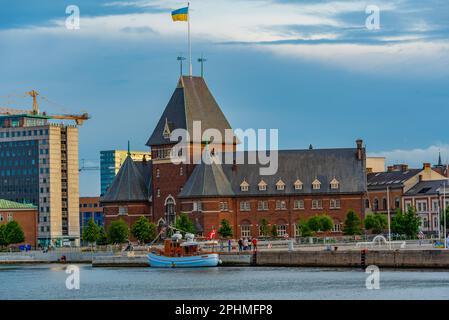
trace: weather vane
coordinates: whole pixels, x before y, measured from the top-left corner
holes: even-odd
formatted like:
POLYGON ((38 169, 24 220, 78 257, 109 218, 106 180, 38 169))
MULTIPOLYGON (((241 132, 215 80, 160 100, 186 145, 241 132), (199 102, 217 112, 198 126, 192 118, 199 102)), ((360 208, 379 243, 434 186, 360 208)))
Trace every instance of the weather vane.
POLYGON ((183 61, 187 59, 181 54, 177 57, 177 61, 181 62, 180 63, 180 76, 184 75, 183 74, 183 61))
POLYGON ((204 58, 202 54, 201 58, 198 59, 198 63, 199 61, 201 65, 201 77, 204 77, 204 62, 205 62, 208 60, 204 58))

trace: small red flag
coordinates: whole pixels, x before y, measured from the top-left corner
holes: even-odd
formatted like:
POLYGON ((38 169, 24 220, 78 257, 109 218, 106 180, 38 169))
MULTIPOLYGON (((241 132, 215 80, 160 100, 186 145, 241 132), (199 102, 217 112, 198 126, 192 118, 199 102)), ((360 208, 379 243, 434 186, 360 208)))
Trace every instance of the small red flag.
POLYGON ((214 238, 215 238, 216 232, 216 231, 214 228, 208 235, 208 239, 211 240, 214 238))

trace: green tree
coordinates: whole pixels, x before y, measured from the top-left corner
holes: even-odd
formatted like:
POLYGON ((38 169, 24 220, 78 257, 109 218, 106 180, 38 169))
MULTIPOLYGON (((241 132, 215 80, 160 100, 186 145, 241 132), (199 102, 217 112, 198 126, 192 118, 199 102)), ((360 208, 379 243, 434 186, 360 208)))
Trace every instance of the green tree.
POLYGON ((299 220, 296 227, 297 227, 298 230, 300 235, 303 237, 312 237, 314 232, 312 230, 309 226, 308 221, 304 220, 299 220))
POLYGON ((278 232, 277 227, 276 225, 272 225, 271 231, 271 235, 272 237, 276 237, 278 236, 278 232))
POLYGON ((142 243, 146 243, 150 242, 156 238, 157 234, 157 229, 155 224, 149 222, 145 217, 141 216, 132 226, 131 228, 131 232, 134 237, 142 243))
POLYGON ((405 235, 408 238, 415 239, 419 231, 419 227, 421 223, 421 219, 416 213, 415 209, 413 207, 409 207, 407 211, 404 214, 399 208, 397 211, 391 222, 391 228, 393 232, 401 235, 405 235))
POLYGON ((4 233, 7 245, 21 243, 25 241, 25 238, 24 233, 20 225, 15 221, 11 221, 6 224, 5 230, 4 228, 4 233))
POLYGON ((444 226, 444 217, 446 217, 446 227, 449 231, 449 207, 447 207, 444 214, 442 215, 440 223, 443 228, 444 226))
POLYGON ((175 227, 177 229, 184 235, 186 233, 190 233, 194 234, 196 232, 195 227, 193 222, 188 216, 186 213, 182 213, 176 220, 175 227))
POLYGON ((3 247, 8 245, 7 240, 6 242, 6 238, 5 231, 6 225, 0 225, 0 247, 3 247))
POLYGON ((82 240, 83 240, 91 244, 92 244, 96 243, 99 238, 100 234, 100 229, 101 229, 92 219, 90 220, 89 220, 87 225, 83 230, 82 236, 82 240))
POLYGON ((316 215, 310 218, 307 222, 307 224, 310 230, 314 232, 319 232, 319 231, 323 232, 330 231, 333 227, 333 221, 331 217, 327 215, 323 214, 319 215, 316 215))
POLYGON ((265 237, 269 235, 269 230, 268 221, 266 219, 262 219, 260 222, 260 236, 264 236, 265 237))
POLYGON ((344 225, 343 231, 345 235, 357 235, 361 233, 360 226, 361 222, 360 219, 356 213, 352 210, 348 211, 344 225))
POLYGON ((97 241, 97 245, 106 245, 108 244, 108 240, 107 235, 104 228, 102 227, 101 226, 99 236, 97 241))
POLYGON ((108 241, 113 244, 120 244, 125 242, 128 240, 129 230, 128 226, 124 220, 120 219, 119 220, 113 221, 110 225, 108 229, 108 241))
POLYGON ((398 209, 397 210, 394 216, 392 217, 391 222, 391 230, 392 232, 400 235, 404 235, 405 233, 405 227, 404 229, 405 223, 405 217, 402 211, 403 210, 398 209))
POLYGON ((365 229, 370 230, 374 233, 380 233, 388 227, 388 219, 386 215, 381 213, 378 213, 374 214, 370 214, 366 215, 364 222, 365 229))
POLYGON ((223 238, 231 238, 233 235, 232 228, 230 225, 229 221, 225 219, 224 218, 221 222, 221 225, 218 231, 218 234, 223 238))
POLYGON ((407 237, 413 239, 417 238, 417 237, 421 223, 421 219, 416 213, 415 209, 411 207, 409 207, 404 216, 405 216, 405 227, 404 232, 407 237))

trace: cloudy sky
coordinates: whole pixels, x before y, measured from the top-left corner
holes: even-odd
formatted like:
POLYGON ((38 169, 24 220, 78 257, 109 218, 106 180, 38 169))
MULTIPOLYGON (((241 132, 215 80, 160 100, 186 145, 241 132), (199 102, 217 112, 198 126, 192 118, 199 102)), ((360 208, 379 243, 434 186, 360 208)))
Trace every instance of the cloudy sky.
MULTIPOLYGON (((416 0, 370 1, 274 0, 191 0, 192 38, 195 75, 200 71, 196 60, 202 53, 206 57, 205 76, 209 86, 234 128, 279 128, 279 147, 283 149, 306 148, 311 144, 318 148, 339 147, 352 147, 356 138, 364 138, 370 155, 386 155, 389 163, 405 162, 418 167, 425 161, 436 162, 438 151, 442 152, 443 160, 449 159, 449 33, 449 2, 445 0, 422 1, 416 0), (369 15, 365 10, 370 4, 380 8, 380 30, 368 30, 364 22, 369 15)), ((145 143, 170 97, 179 76, 178 54, 187 54, 186 23, 171 21, 170 11, 184 6, 186 2, 167 0, 114 1, 110 0, 1 0, 0 7, 0 107, 30 107, 30 102, 22 93, 34 88, 48 99, 41 101, 41 108, 49 112, 72 113, 88 111, 93 117, 80 130, 80 159, 86 159, 86 165, 99 165, 99 150, 126 148, 127 140, 131 141, 132 149, 146 150, 145 143), (67 5, 77 5, 80 10, 80 30, 66 29, 67 5)), ((96 195, 99 191, 99 171, 81 172, 81 195, 96 195)))

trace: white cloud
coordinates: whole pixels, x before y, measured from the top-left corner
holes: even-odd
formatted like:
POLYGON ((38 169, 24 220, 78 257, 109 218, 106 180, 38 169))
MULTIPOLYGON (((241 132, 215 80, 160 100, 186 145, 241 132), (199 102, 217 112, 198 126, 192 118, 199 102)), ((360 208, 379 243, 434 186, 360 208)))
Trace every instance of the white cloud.
MULTIPOLYGON (((191 26, 193 42, 206 41, 215 43, 226 42, 246 42, 254 48, 295 59, 307 59, 311 61, 328 64, 361 72, 377 73, 382 72, 392 73, 415 72, 436 75, 449 73, 449 41, 424 41, 418 36, 411 35, 384 37, 382 39, 407 41, 395 44, 361 44, 340 42, 325 44, 291 44, 261 45, 256 42, 263 42, 293 40, 339 39, 341 28, 356 27, 341 20, 340 14, 359 12, 362 25, 366 16, 365 9, 368 1, 335 1, 323 3, 283 3, 267 0, 193 0, 191 6, 191 26), (315 32, 305 34, 300 31, 288 29, 290 25, 301 26, 314 26, 315 32), (325 26, 326 32, 320 31, 320 26, 325 26)), ((152 39, 159 42, 186 42, 187 24, 182 22, 172 23, 169 11, 186 4, 177 0, 136 0, 134 1, 112 1, 105 6, 130 6, 143 8, 150 7, 165 10, 154 12, 86 17, 81 16, 81 29, 77 31, 66 30, 64 19, 56 20, 53 27, 37 27, 25 29, 2 31, 12 33, 35 33, 61 35, 66 36, 123 39, 129 41, 148 41, 152 39)), ((375 1, 382 11, 399 10, 395 2, 375 1)), ((426 31, 429 27, 424 20, 419 20, 413 28, 426 31)))
POLYGON ((434 75, 449 74, 449 41, 440 41, 426 42, 418 40, 414 42, 401 43, 390 45, 334 44, 300 45, 287 44, 279 45, 267 45, 266 47, 275 54, 301 58, 338 66, 351 70, 367 73, 397 73, 408 74, 412 73, 419 74, 430 73, 434 75))
POLYGON ((428 163, 437 164, 439 151, 441 154, 444 165, 449 161, 449 145, 445 144, 439 145, 432 145, 424 149, 419 148, 407 150, 403 149, 397 149, 389 151, 385 151, 374 153, 368 153, 368 156, 377 157, 386 157, 386 160, 389 165, 403 163, 415 168, 419 168, 422 167, 423 163, 428 163))

